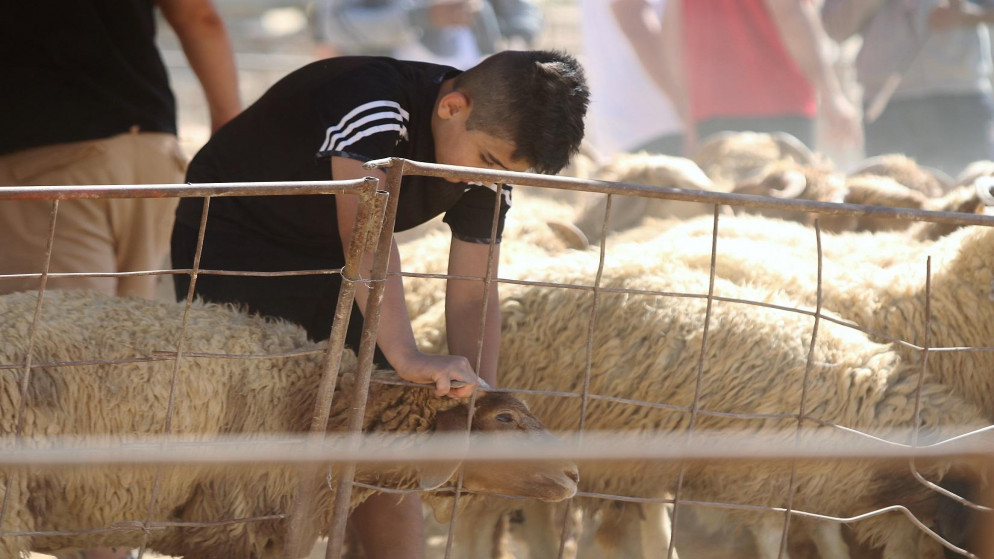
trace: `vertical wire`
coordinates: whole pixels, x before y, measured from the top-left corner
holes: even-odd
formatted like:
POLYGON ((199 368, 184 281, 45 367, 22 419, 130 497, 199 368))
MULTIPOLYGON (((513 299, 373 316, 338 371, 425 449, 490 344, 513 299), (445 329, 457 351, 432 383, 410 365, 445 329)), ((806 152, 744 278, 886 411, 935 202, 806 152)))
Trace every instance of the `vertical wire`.
MULTIPOLYGON (((823 275, 823 258, 820 222, 816 217, 814 224, 817 248, 817 270, 816 307, 809 346, 805 369, 802 382, 802 389, 797 418, 797 425, 794 438, 795 445, 799 445, 804 419, 806 418, 808 389, 818 335, 823 303, 822 279, 823 275)), ((790 526, 793 507, 793 501, 796 489, 797 461, 792 459, 788 487, 788 494, 784 514, 784 523, 778 555, 781 559, 787 556, 788 533, 790 526)))
MULTIPOLYGON (((25 423, 26 407, 31 373, 33 348, 37 333, 37 329, 50 270, 59 206, 59 199, 54 199, 50 213, 48 235, 42 273, 39 279, 39 291, 29 332, 27 349, 25 355, 25 366, 20 385, 20 391, 14 441, 16 446, 20 446, 24 443, 22 439, 25 423)), ((9 508, 10 492, 17 474, 12 472, 6 478, 4 496, 0 508, 0 534, 9 508)))
MULTIPOLYGON (((686 443, 690 442, 697 419, 700 405, 700 397, 703 374, 703 369, 714 297, 714 287, 716 271, 717 247, 720 205, 716 203, 713 214, 713 225, 709 277, 709 283, 701 345, 697 368, 693 402, 690 410, 691 414, 687 431, 686 443)), ((674 492, 672 522, 673 527, 677 526, 679 503, 686 471, 686 465, 682 460, 677 481, 677 486, 674 492)), ((668 559, 673 559, 675 551, 676 531, 674 528, 667 553, 668 559)))
MULTIPOLYGON (((176 341, 176 353, 170 383, 170 388, 162 432, 164 437, 159 446, 164 448, 172 429, 172 416, 174 408, 176 391, 181 368, 187 327, 194 297, 195 287, 199 272, 211 196, 205 196, 198 232, 198 237, 191 272, 191 279, 186 298, 179 335, 176 341)), ((162 473, 162 467, 156 465, 154 479, 145 520, 142 524, 142 535, 138 551, 138 559, 142 559, 147 549, 150 532, 149 526, 151 522, 161 485, 162 473)))

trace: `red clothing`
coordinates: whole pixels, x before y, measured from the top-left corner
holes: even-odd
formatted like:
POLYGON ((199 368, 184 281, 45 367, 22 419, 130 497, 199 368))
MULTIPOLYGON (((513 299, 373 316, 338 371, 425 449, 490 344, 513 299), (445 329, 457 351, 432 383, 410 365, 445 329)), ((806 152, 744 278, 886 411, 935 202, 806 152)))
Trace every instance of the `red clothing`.
POLYGON ((793 59, 780 38, 779 30, 762 0, 683 0, 683 54, 688 82, 691 114, 696 122, 717 118, 742 118, 791 115, 813 117, 816 113, 816 94, 810 83, 793 59))

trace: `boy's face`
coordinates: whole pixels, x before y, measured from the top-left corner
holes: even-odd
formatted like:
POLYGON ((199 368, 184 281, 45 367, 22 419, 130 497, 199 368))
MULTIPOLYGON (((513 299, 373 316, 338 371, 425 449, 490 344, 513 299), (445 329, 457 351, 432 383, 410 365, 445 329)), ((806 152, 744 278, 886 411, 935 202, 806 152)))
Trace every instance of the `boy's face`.
POLYGON ((531 168, 531 163, 522 159, 512 159, 516 146, 512 143, 478 130, 467 129, 466 122, 470 113, 465 97, 458 93, 453 93, 444 97, 436 111, 433 128, 436 162, 443 164, 523 172, 531 168))

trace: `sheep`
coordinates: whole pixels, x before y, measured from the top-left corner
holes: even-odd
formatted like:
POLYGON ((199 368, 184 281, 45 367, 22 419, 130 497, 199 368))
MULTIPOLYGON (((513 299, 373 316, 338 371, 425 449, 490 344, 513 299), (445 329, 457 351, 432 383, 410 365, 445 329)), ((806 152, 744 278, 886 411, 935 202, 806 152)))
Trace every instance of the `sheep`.
MULTIPOLYGON (((925 307, 925 265, 927 256, 932 255, 930 347, 988 347, 994 339, 994 307, 990 301, 994 276, 994 227, 967 226, 934 242, 910 242, 892 234, 824 236, 821 293, 823 306, 875 333, 919 344, 924 343, 925 307)), ((817 302, 817 264, 813 232, 790 224, 774 222, 742 224, 735 219, 720 224, 716 274, 737 283, 774 286, 810 308, 817 302), (745 230, 756 234, 750 239, 734 237, 745 230)), ((929 358, 929 373, 994 418, 994 381, 982 372, 994 369, 994 353, 983 351, 931 351, 929 358)), ((657 237, 645 252, 663 267, 675 262, 702 270, 710 268, 710 232, 703 221, 683 227, 676 227, 657 237), (679 248, 672 244, 678 239, 683 243, 679 248)))
MULTIPOLYGON (((846 183, 843 176, 829 166, 810 163, 802 164, 792 160, 781 160, 772 162, 737 183, 733 189, 732 193, 766 196, 784 199, 801 199, 828 202, 843 202, 847 195, 846 183)), ((754 214, 772 218, 784 219, 807 223, 811 223, 812 215, 804 212, 772 209, 754 209, 746 207, 736 207, 734 213, 739 214, 754 214)), ((824 230, 838 232, 852 230, 858 226, 857 220, 851 216, 839 215, 821 216, 824 230)))
MULTIPOLYGON (((763 285, 775 285, 765 280, 768 271, 742 269, 757 264, 748 260, 766 257, 765 267, 770 270, 769 276, 779 278, 800 262, 811 266, 797 272, 799 281, 813 281, 817 254, 814 229, 801 223, 746 215, 721 218, 718 223, 718 266, 732 268, 731 273, 718 273, 734 281, 754 281, 763 285)), ((875 269, 901 265, 933 246, 935 241, 910 239, 906 231, 886 231, 877 233, 847 232, 821 235, 825 282, 830 281, 835 276, 854 266, 868 265, 875 269)), ((695 267, 710 266, 710 256, 714 223, 713 219, 698 218, 678 224, 651 237, 645 236, 630 242, 639 244, 648 258, 661 262, 672 256, 695 267)))
MULTIPOLYGON (((567 226, 572 220, 573 208, 566 203, 552 199, 535 196, 533 191, 526 188, 516 188, 515 193, 515 209, 508 214, 500 254, 500 274, 507 277, 502 270, 516 262, 525 262, 544 259, 551 255, 570 250, 586 248, 586 238, 581 239, 567 226)), ((399 243, 403 272, 419 274, 446 274, 448 267, 448 250, 452 235, 446 230, 431 228, 419 236, 406 236, 399 243)), ((404 277, 407 310, 413 319, 444 298, 445 279, 413 276, 404 277)))
MULTIPOLYGON (((799 199, 922 210, 983 213, 984 202, 973 185, 950 188, 946 193, 929 196, 919 190, 906 186, 890 176, 871 174, 858 174, 847 177, 830 168, 811 164, 803 165, 787 160, 772 163, 742 181, 733 189, 733 193, 759 195, 790 199, 799 199)), ((753 214, 794 221, 809 225, 817 218, 821 223, 822 230, 829 233, 856 232, 908 231, 908 236, 917 240, 933 240, 953 232, 959 226, 878 217, 870 215, 856 216, 823 214, 819 215, 807 212, 769 209, 757 210, 745 207, 734 209, 737 215, 753 214)))
MULTIPOLYGON (((159 350, 174 351, 179 343, 184 305, 66 290, 46 292, 32 348, 32 362, 26 395, 21 395, 24 367, 0 368, 0 437, 43 441, 45 437, 101 436, 121 441, 161 434, 166 417, 174 360, 110 363, 93 361, 149 357, 159 350), (24 397, 23 431, 18 433, 18 412, 24 397)), ((204 522, 289 513, 299 477, 294 467, 268 466, 258 468, 162 467, 153 508, 149 508, 156 467, 73 469, 29 473, 22 470, 0 471, 0 499, 7 505, 3 521, 4 531, 41 534, 0 537, 0 559, 14 558, 30 550, 51 553, 98 546, 136 546, 139 532, 72 533, 134 520, 204 522), (71 532, 52 536, 43 532, 59 530, 71 532)), ((302 327, 248 315, 226 306, 196 303, 190 309, 183 349, 187 352, 219 354, 283 354, 270 358, 182 357, 175 388, 171 434, 206 440, 221 436, 304 433, 309 427, 324 361, 322 345, 309 342, 302 327)), ((154 530, 148 533, 148 547, 164 554, 188 557, 281 557, 286 523, 278 519, 213 527, 154 530)), ((434 396, 429 389, 372 383, 364 427, 370 433, 409 432, 423 438, 446 425, 466 426, 467 402, 434 396)), ((496 468, 480 465, 464 467, 463 487, 467 490, 558 500, 574 495, 577 477, 575 464, 556 463, 496 468)), ((519 400, 494 393, 477 397, 473 429, 526 433, 535 444, 548 444, 555 440, 519 400)), ((24 292, 0 297, 0 364, 24 364, 38 293, 24 292)), ((346 350, 329 420, 329 431, 346 430, 356 359, 346 350)), ((402 465, 390 467, 359 466, 355 479, 385 487, 418 488, 419 473, 402 465)), ((332 493, 323 481, 315 498, 319 511, 305 526, 305 552, 328 525, 332 493)), ((368 496, 369 490, 355 489, 352 506, 368 496)))
MULTIPOLYGON (((982 215, 986 213, 987 204, 982 191, 978 189, 980 185, 969 184, 952 187, 947 193, 940 197, 927 200, 924 209, 928 210, 978 214, 982 215)), ((913 223, 909 228, 914 239, 921 241, 937 240, 957 230, 962 226, 951 224, 944 224, 922 221, 913 223)))
MULTIPOLYGON (((632 154, 620 153, 598 168, 593 176, 596 180, 657 186, 673 187, 691 190, 723 191, 691 160, 686 158, 641 152, 632 154)), ((632 227, 645 217, 681 219, 712 212, 712 206, 708 204, 661 199, 652 199, 636 196, 614 196, 612 202, 610 221, 607 225, 607 231, 618 231, 632 227)), ((597 195, 576 214, 575 225, 590 242, 599 242, 604 225, 607 203, 607 195, 597 195)))
MULTIPOLYGON (((798 199, 925 210, 983 213, 984 202, 972 186, 953 187, 951 179, 939 171, 920 167, 912 160, 904 156, 897 154, 867 159, 860 168, 846 176, 826 163, 816 162, 800 162, 790 159, 772 161, 739 180, 733 189, 734 193, 766 196, 788 199, 798 199)), ((818 215, 806 212, 742 207, 734 209, 737 215, 757 214, 772 218, 791 220, 810 225, 817 216, 823 231, 832 233, 907 230, 911 238, 919 240, 934 240, 955 230, 957 226, 883 218, 874 216, 818 215)))
MULTIPOLYGON (((705 301, 697 299, 612 293, 611 289, 648 289, 667 292, 706 293, 708 276, 676 262, 640 265, 640 247, 632 247, 626 258, 605 269, 592 346, 590 393, 682 406, 692 404, 701 342, 705 301)), ((740 413, 797 414, 813 318, 794 313, 715 300, 704 358, 702 406, 710 410, 740 413)), ((887 345, 872 342, 861 332, 823 321, 819 328, 806 395, 808 416, 881 437, 914 426, 914 399, 920 365, 887 345)), ((506 286, 501 301, 503 321, 499 378, 510 390, 582 391, 587 352, 586 317, 591 316, 593 295, 585 291, 529 285, 506 286)), ((842 517, 879 508, 881 495, 901 495, 925 517, 931 516, 938 497, 905 474, 881 471, 866 463, 799 463, 794 508, 842 517)), ((783 506, 787 471, 774 464, 750 468, 690 467, 682 492, 683 499, 783 506)), ((676 477, 675 465, 628 464, 622 472, 585 467, 580 491, 643 497, 666 497, 676 477)), ((678 432, 686 428, 687 412, 634 406, 607 400, 589 401, 586 428, 651 432, 678 432)), ((944 386, 926 379, 922 391, 921 429, 950 435, 962 426, 985 424, 984 415, 944 386)), ((884 549, 884 558, 918 556, 919 531, 905 520, 888 517, 852 526, 859 541, 884 549)), ((536 271, 532 279, 577 284, 590 279, 585 272, 591 253, 573 253, 557 256, 546 268, 536 271)), ((548 396, 535 407, 552 430, 576 429, 580 410, 578 399, 548 396)), ((796 418, 738 420, 707 414, 698 417, 697 430, 713 430, 777 428, 793 434, 796 418)), ((783 517, 771 513, 758 519, 755 531, 762 557, 777 557, 779 539, 766 536, 779 533, 783 517)), ((444 351, 444 328, 435 311, 419 318, 415 328, 426 351, 444 351)), ((736 285, 718 278, 717 288, 723 295, 790 305, 776 290, 736 285)), ((823 557, 846 557, 844 549, 823 549, 823 557)), ((936 467, 925 474, 939 478, 943 469, 936 467)), ((926 551, 936 547, 925 538, 926 551)))
POLYGON ((783 160, 791 160, 805 165, 815 162, 820 159, 795 137, 786 133, 724 132, 711 135, 703 140, 697 147, 691 157, 715 183, 729 185, 721 189, 726 191, 758 170, 773 162, 783 160))
POLYGON ((967 166, 955 179, 955 185, 960 186, 973 184, 978 178, 994 176, 994 161, 986 160, 978 160, 967 166))
MULTIPOLYGON (((729 192, 741 181, 774 162, 787 161, 802 165, 814 164, 821 160, 795 138, 787 134, 767 134, 743 132, 716 134, 704 141, 691 158, 644 153, 621 153, 597 168, 591 177, 598 180, 719 192, 729 192)), ((670 218, 678 220, 713 212, 711 204, 647 198, 635 196, 614 197, 611 215, 605 230, 613 232, 629 229, 646 218, 670 218)), ((607 196, 602 195, 592 199, 578 214, 574 223, 590 243, 598 242, 605 226, 607 196)))
MULTIPOLYGON (((912 159, 900 154, 890 154, 866 159, 846 179, 847 193, 844 202, 857 204, 967 213, 984 213, 985 201, 973 182, 988 171, 985 162, 979 162, 966 169, 960 178, 955 180, 939 170, 920 166, 912 159)), ((876 218, 864 216, 858 218, 856 231, 910 230, 910 237, 920 240, 935 240, 956 230, 959 226, 876 218)))
POLYGON ((894 153, 871 157, 863 160, 848 174, 852 177, 870 175, 883 176, 891 178, 897 182, 930 198, 940 196, 953 187, 955 180, 939 169, 919 165, 914 159, 902 154, 894 153))

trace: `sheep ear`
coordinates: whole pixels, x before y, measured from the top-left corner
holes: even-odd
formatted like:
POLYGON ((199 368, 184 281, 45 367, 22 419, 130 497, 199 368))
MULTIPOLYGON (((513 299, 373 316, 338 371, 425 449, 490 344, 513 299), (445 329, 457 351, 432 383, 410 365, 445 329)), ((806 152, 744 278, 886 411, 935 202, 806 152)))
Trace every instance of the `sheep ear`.
POLYGON ((446 524, 450 522, 454 514, 454 510, 455 498, 434 498, 426 500, 432 510, 435 520, 440 524, 446 524))
MULTIPOLYGON (((468 410, 465 405, 459 405, 448 410, 442 411, 436 414, 435 432, 445 434, 464 451, 468 451, 469 441, 467 426, 468 410)), ((423 466, 420 473, 420 486, 422 490, 433 490, 440 487, 453 477, 461 465, 461 461, 430 463, 423 466)))
POLYGON ((421 489, 425 491, 435 490, 444 485, 447 481, 453 477, 460 466, 462 462, 443 462, 424 465, 421 470, 419 484, 421 489))

